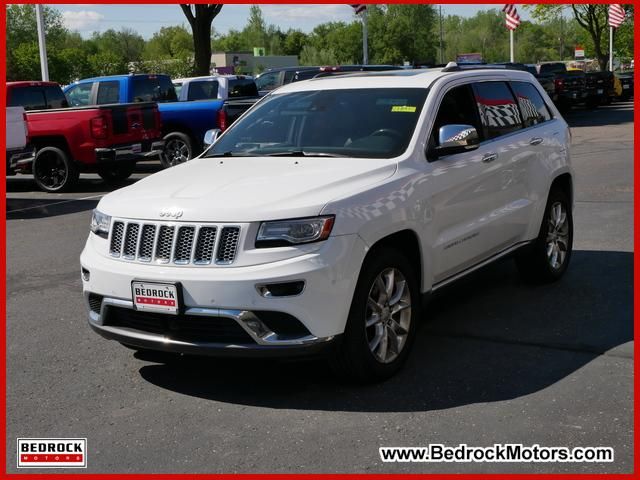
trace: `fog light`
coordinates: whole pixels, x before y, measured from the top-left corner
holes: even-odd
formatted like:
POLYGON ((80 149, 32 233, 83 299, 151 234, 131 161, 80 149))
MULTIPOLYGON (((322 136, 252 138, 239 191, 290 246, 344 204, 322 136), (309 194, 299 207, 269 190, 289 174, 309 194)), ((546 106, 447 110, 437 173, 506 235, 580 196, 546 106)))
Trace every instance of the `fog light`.
POLYGON ((305 285, 305 281, 294 281, 292 282, 266 284, 256 285, 256 287, 261 296, 266 298, 295 296, 299 295, 303 292, 305 285))
POLYGON ((81 269, 82 279, 85 281, 89 281, 90 279, 90 271, 83 267, 81 269))

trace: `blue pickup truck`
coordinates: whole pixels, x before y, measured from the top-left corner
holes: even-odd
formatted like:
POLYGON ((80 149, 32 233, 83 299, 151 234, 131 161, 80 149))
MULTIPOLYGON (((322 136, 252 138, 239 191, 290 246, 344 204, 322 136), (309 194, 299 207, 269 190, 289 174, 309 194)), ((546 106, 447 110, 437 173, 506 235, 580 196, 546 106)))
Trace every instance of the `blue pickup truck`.
POLYGON ((169 76, 160 74, 130 74, 99 77, 80 80, 66 87, 64 91, 70 106, 76 106, 153 101, 157 102, 161 116, 165 148, 161 160, 164 167, 174 166, 196 156, 204 149, 203 141, 205 132, 210 129, 223 127, 226 125, 219 125, 225 112, 225 100, 220 98, 202 99, 195 101, 179 101, 175 87, 169 76))

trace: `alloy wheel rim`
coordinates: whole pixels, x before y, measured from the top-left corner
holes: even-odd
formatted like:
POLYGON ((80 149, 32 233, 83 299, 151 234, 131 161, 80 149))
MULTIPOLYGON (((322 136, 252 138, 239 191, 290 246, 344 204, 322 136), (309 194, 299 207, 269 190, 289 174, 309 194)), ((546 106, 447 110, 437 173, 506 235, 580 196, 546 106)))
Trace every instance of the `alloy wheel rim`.
POLYGON ((170 160, 170 164, 173 166, 187 161, 189 157, 189 151, 188 147, 186 143, 178 139, 174 139, 169 141, 166 146, 166 154, 170 160))
POLYGON ((46 154, 38 159, 35 170, 35 172, 41 184, 50 189, 55 189, 63 185, 68 174, 65 164, 57 155, 51 154, 46 154))
POLYGON ((547 258, 550 266, 555 270, 560 269, 564 263, 568 252, 569 238, 569 226, 567 213, 562 203, 556 202, 551 207, 548 222, 548 229, 546 251, 547 258))
POLYGON ((376 277, 369 291, 366 308, 365 319, 366 338, 370 351, 378 362, 387 364, 394 361, 400 354, 405 346, 409 333, 411 321, 411 294, 405 278, 397 268, 387 268, 376 277))

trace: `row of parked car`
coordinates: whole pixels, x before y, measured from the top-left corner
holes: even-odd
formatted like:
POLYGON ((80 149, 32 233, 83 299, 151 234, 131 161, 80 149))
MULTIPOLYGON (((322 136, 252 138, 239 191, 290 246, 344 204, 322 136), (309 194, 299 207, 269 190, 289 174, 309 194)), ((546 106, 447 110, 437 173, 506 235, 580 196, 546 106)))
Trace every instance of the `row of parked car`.
POLYGON ((159 157, 164 167, 181 163, 199 154, 203 149, 205 132, 213 128, 224 129, 260 98, 253 78, 231 75, 172 80, 168 75, 133 74, 100 77, 81 80, 63 88, 55 82, 28 81, 7 83, 7 174, 32 173, 39 188, 48 192, 60 192, 72 188, 81 172, 98 173, 106 182, 120 182, 131 175, 137 161, 150 157, 159 157))
MULTIPOLYGON (((254 78, 240 75, 220 75, 172 80, 169 76, 160 74, 135 74, 98 77, 81 80, 63 88, 55 82, 28 81, 7 83, 7 174, 32 173, 39 188, 48 192, 58 192, 72 189, 82 172, 99 174, 106 182, 119 183, 131 175, 138 160, 157 156, 165 168, 182 163, 200 154, 215 137, 266 94, 286 84, 319 77, 360 72, 377 72, 400 69, 392 65, 345 65, 328 66, 288 67, 268 70, 254 78)), ((628 100, 633 94, 633 73, 589 72, 568 69, 563 62, 550 62, 537 65, 510 63, 483 65, 461 65, 456 68, 504 68, 527 71, 533 74, 559 108, 566 109, 577 104, 584 104, 590 108, 609 103, 614 99, 628 100)))

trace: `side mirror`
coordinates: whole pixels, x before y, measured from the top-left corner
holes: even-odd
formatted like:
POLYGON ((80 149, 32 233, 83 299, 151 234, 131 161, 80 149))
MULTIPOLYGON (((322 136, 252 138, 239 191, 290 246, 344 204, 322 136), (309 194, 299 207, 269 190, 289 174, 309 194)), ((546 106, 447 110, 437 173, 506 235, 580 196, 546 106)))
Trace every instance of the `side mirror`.
POLYGON ((472 150, 478 147, 479 143, 479 136, 475 128, 471 125, 457 124, 452 124, 440 127, 438 137, 438 146, 435 146, 434 153, 439 157, 472 150))
POLYGON ((220 129, 212 129, 207 131, 206 132, 204 138, 204 143, 205 147, 208 147, 212 145, 217 139, 220 135, 222 133, 220 129))

